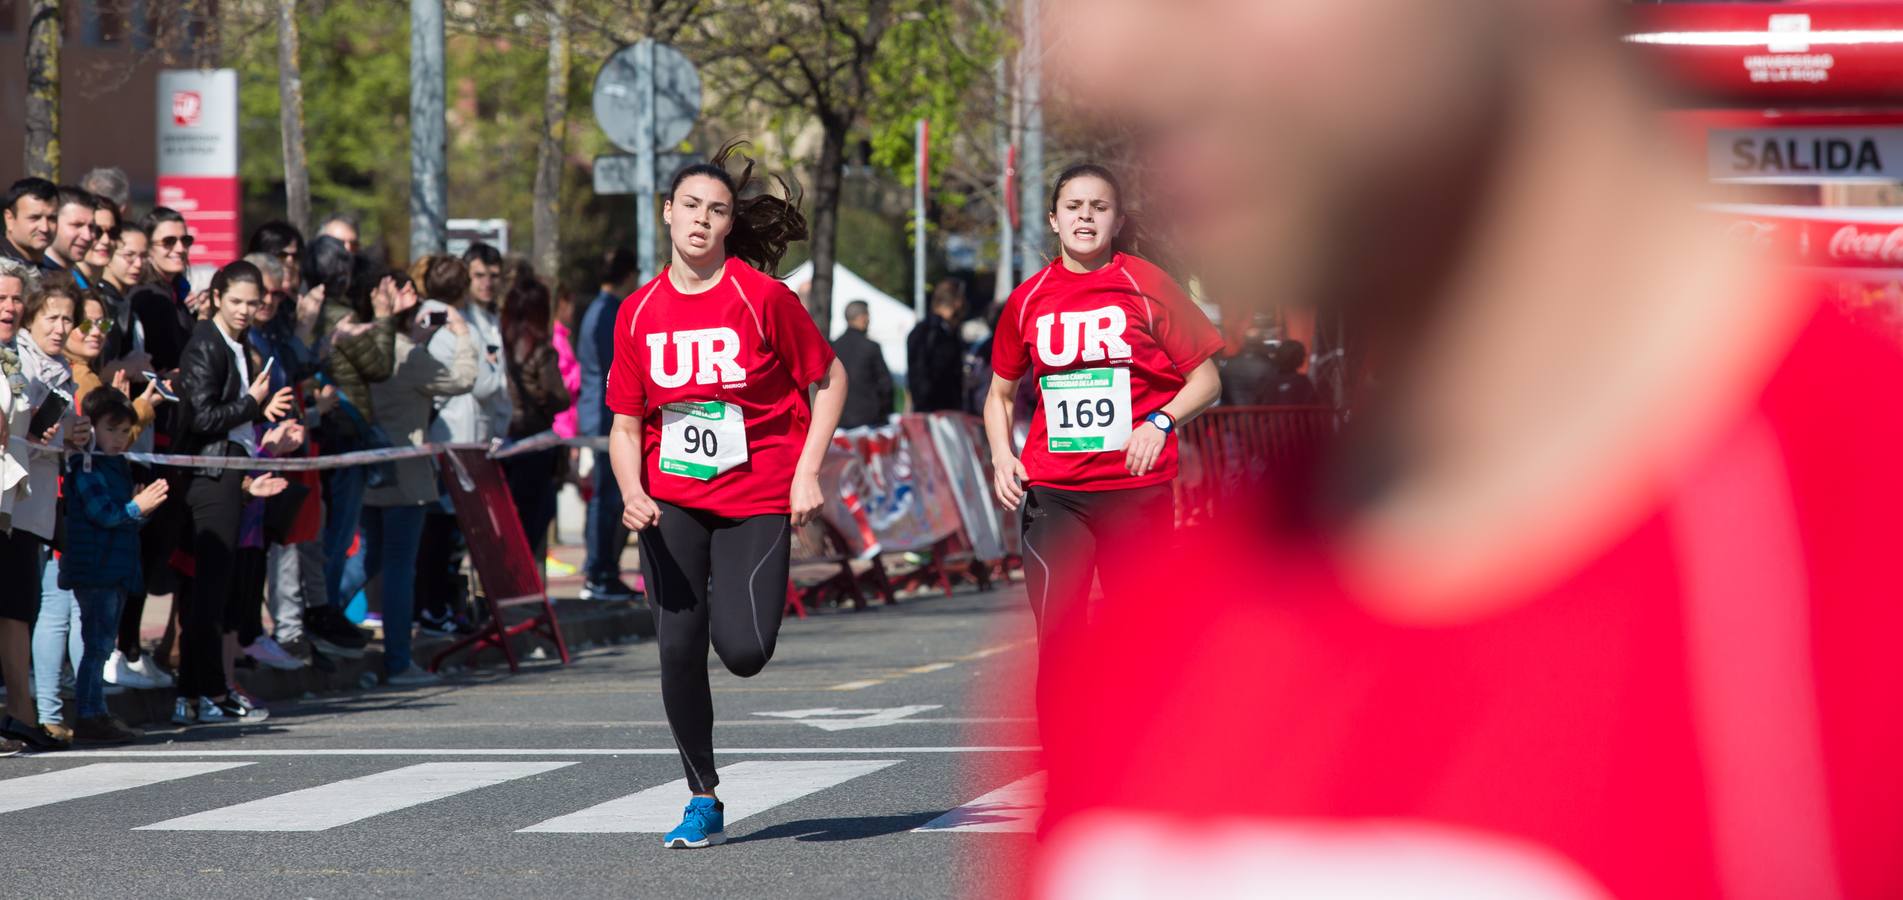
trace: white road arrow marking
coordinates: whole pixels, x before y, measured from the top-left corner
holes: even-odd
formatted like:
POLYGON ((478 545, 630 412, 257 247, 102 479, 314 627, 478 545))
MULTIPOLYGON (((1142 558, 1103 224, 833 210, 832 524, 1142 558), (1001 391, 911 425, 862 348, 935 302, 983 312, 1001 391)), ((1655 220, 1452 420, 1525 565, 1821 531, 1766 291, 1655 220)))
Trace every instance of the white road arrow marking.
POLYGON ((941 708, 941 705, 912 705, 891 708, 873 709, 847 709, 828 707, 776 712, 757 712, 753 715, 790 719, 826 731, 838 731, 878 727, 896 724, 909 717, 920 713, 941 708))

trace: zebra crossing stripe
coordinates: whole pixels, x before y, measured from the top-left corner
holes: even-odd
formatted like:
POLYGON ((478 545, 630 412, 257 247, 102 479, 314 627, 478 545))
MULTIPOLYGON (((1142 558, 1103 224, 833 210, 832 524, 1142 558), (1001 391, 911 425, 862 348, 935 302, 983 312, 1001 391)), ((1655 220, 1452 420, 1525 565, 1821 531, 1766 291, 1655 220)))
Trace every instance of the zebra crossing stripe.
POLYGON ((245 766, 252 763, 162 762, 158 763, 97 763, 15 778, 0 780, 0 813, 12 812, 64 801, 78 799, 245 766))
POLYGON ((135 830, 301 832, 321 831, 486 787, 570 766, 574 762, 450 762, 420 764, 290 792, 143 826, 135 830))
POLYGON ((971 832, 1024 833, 1033 832, 1044 806, 1046 779, 1045 772, 1038 772, 992 791, 917 828, 914 832, 971 832))
MULTIPOLYGON (((898 760, 807 760, 755 761, 737 763, 720 769, 718 792, 726 809, 727 825, 771 808, 897 764, 898 760)), ((690 790, 684 778, 523 828, 522 833, 665 833, 679 824, 690 790)))

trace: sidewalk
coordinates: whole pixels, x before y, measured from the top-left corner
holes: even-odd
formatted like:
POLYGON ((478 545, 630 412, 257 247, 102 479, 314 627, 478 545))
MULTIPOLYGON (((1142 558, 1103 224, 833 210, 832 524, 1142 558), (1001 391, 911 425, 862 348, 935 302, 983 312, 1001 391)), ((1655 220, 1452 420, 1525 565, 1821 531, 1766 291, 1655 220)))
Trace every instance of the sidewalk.
MULTIPOLYGON (((644 603, 582 601, 578 597, 583 580, 579 574, 550 577, 549 593, 556 601, 557 618, 563 638, 572 653, 587 646, 624 643, 652 637, 652 621, 644 603)), ((361 659, 329 659, 327 669, 310 666, 288 672, 266 668, 240 670, 238 678, 246 690, 267 704, 325 693, 368 690, 379 685, 384 665, 380 639, 373 641, 361 659)), ((131 726, 161 725, 169 721, 175 695, 171 689, 155 690, 129 690, 108 698, 110 711, 131 726)), ((162 639, 172 605, 169 597, 155 597, 147 603, 141 622, 141 636, 148 647, 162 639)), ((521 660, 555 658, 555 648, 545 640, 526 635, 515 638, 512 645, 521 660)), ((487 650, 473 657, 462 654, 445 662, 446 673, 468 666, 499 667, 506 663, 498 650, 487 650)), ((424 665, 453 643, 453 639, 417 636, 413 644, 413 657, 419 665, 424 665)), ((579 569, 584 551, 581 546, 551 546, 554 559, 579 569)), ((632 543, 622 557, 624 578, 633 585, 638 574, 638 553, 632 543)))

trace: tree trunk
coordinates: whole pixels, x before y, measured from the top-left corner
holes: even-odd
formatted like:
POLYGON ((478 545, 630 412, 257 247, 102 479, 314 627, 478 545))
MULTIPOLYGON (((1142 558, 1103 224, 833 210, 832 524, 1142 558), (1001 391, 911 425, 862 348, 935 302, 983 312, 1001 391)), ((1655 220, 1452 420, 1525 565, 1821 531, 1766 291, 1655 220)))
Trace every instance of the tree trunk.
POLYGON ((544 102, 544 127, 540 137, 532 200, 533 258, 537 270, 544 278, 557 279, 560 263, 559 219, 570 67, 567 26, 568 0, 555 0, 549 19, 548 73, 544 102))
POLYGON ((278 44, 281 142, 284 168, 287 211, 290 222, 304 234, 311 225, 311 208, 310 185, 303 128, 301 71, 299 59, 299 34, 296 16, 297 0, 278 0, 278 44))
POLYGON ((816 172, 810 240, 814 270, 806 305, 822 334, 830 336, 832 288, 839 205, 842 185, 848 117, 822 116, 823 136, 816 172))
POLYGON ((24 161, 27 174, 56 182, 60 180, 60 142, 59 133, 61 29, 63 14, 61 0, 33 0, 29 19, 26 64, 25 154, 24 161))

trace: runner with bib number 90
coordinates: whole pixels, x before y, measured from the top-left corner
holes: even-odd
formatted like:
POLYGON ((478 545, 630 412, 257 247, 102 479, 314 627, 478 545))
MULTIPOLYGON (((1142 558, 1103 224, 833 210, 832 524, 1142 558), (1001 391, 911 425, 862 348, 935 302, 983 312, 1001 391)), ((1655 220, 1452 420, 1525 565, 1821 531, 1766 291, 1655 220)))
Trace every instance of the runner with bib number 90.
POLYGON ((1109 593, 1133 582, 1150 565, 1173 523, 1172 481, 1178 468, 1173 428, 1204 410, 1219 396, 1219 377, 1212 358, 1224 346, 1220 334, 1167 273, 1115 246, 1126 224, 1119 187, 1109 170, 1086 163, 1062 171, 1053 189, 1049 223, 1060 239, 1061 256, 1014 290, 1003 310, 993 339, 992 380, 984 410, 999 500, 1021 513, 1027 586, 1038 626, 1041 659, 1080 628, 1094 575, 1109 593), (1012 451, 1012 412, 1017 382, 1026 375, 1037 377, 1038 398, 1022 460, 1012 451))
POLYGON ((773 654, 788 581, 791 529, 815 517, 822 501, 817 472, 844 405, 847 375, 794 292, 771 276, 790 241, 806 239, 806 225, 796 201, 767 193, 743 195, 753 177, 749 159, 737 179, 725 167, 736 146, 729 144, 708 163, 688 166, 674 177, 663 211, 672 246, 670 266, 620 304, 605 397, 613 416, 609 455, 625 501, 624 525, 640 533, 640 557, 660 648, 662 697, 692 795, 682 824, 663 838, 666 847, 703 847, 724 842, 724 809, 716 797, 712 707, 707 664, 709 641, 731 673, 747 678, 761 671, 773 654))

